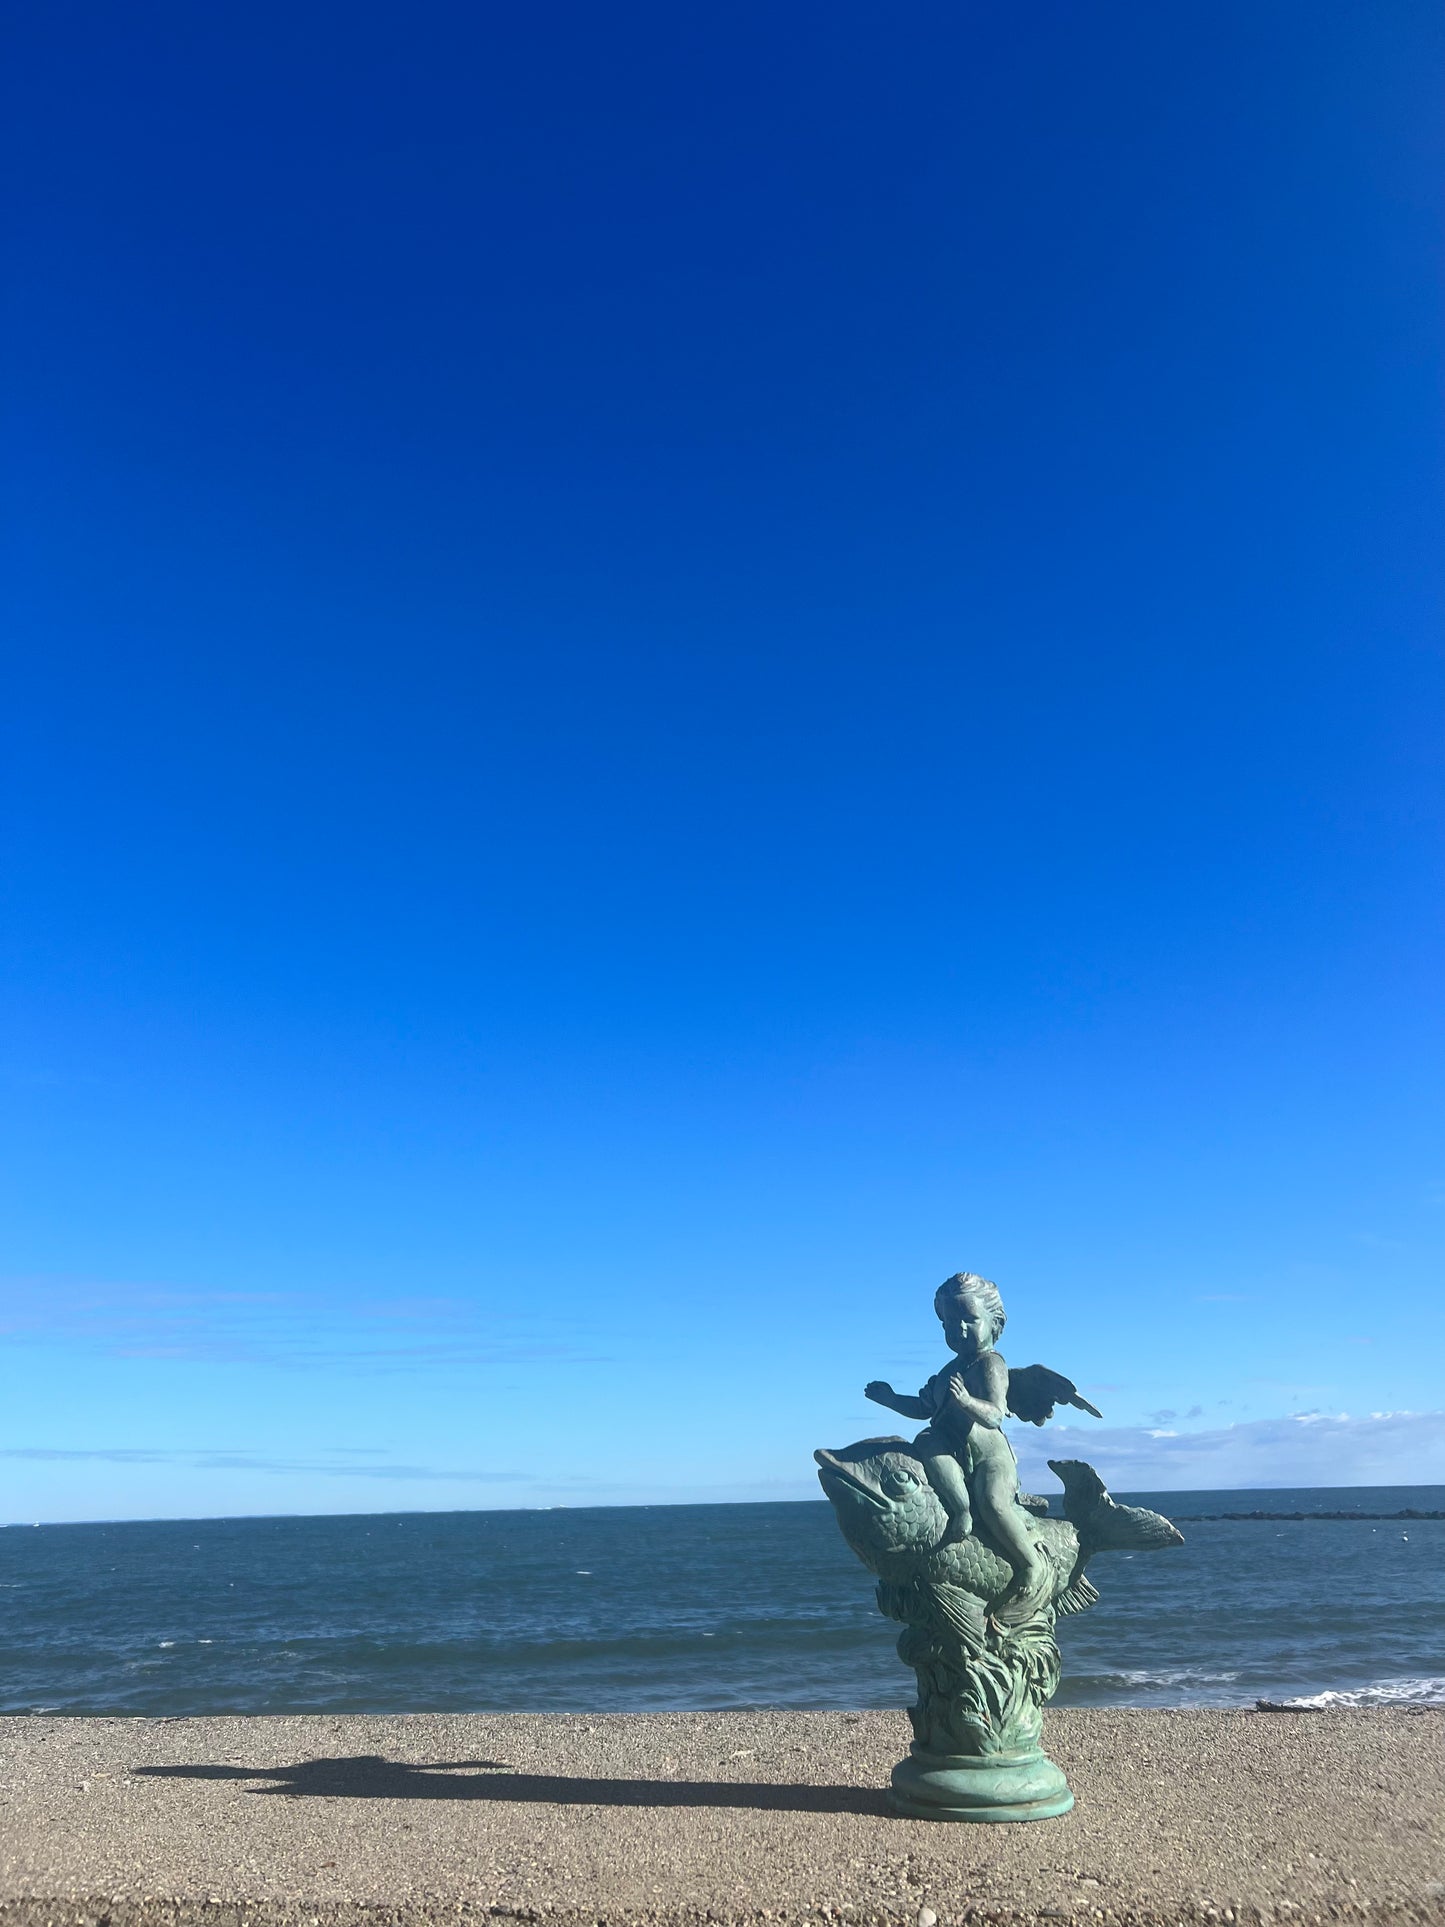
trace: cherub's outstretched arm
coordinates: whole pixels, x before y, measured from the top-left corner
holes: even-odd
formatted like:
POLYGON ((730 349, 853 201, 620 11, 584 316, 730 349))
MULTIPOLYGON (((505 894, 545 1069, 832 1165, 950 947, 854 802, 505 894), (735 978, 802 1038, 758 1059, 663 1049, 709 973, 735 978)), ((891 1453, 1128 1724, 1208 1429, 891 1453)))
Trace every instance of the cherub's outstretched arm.
POLYGON ((896 1393, 888 1382, 882 1381, 872 1381, 865 1388, 865 1396, 872 1401, 888 1407, 904 1417, 926 1423, 932 1415, 920 1399, 904 1394, 896 1393))

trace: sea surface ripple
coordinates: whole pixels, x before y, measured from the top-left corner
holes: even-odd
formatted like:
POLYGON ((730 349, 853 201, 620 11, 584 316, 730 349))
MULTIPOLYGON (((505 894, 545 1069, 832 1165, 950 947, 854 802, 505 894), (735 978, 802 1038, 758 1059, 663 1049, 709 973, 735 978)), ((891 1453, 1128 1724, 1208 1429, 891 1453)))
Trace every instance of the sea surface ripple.
MULTIPOLYGON (((491 1710, 618 1711, 744 1707, 854 1708, 905 1705, 912 1691, 866 1573, 844 1545, 823 1502, 313 1517, 22 1527, 0 1529, 0 1711, 100 1715, 491 1710)), ((1240 1706, 1260 1697, 1329 1706, 1445 1702, 1445 1521, 1215 1521, 1195 1515, 1249 1509, 1394 1511, 1445 1507, 1445 1487, 1132 1495, 1180 1520, 1187 1544, 1166 1552, 1100 1556, 1090 1570, 1104 1596, 1092 1612, 1060 1622, 1064 1669, 1059 1705, 1240 1706)))

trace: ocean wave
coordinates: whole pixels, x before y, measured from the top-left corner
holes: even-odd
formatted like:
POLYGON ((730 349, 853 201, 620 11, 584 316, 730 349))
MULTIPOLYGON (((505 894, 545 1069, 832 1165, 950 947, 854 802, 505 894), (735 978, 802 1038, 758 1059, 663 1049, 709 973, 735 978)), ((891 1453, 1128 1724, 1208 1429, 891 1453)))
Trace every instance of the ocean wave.
POLYGON ((1432 1706, 1445 1704, 1445 1676, 1386 1680, 1353 1690, 1326 1690, 1314 1695, 1293 1697, 1282 1700, 1279 1704, 1296 1709, 1331 1709, 1394 1705, 1432 1706))
MULTIPOLYGON (((732 1706, 901 1707, 914 1688, 862 1573, 821 1497, 814 1505, 689 1506, 396 1516, 384 1541, 374 1516, 80 1526, 0 1537, 0 1568, 21 1575, 0 1585, 26 1597, 0 1603, 0 1712, 144 1716, 507 1711, 618 1713, 732 1706), (189 1552, 197 1530, 208 1559, 189 1552)), ((1178 1555, 1114 1563, 1098 1611, 1066 1619, 1060 1706, 1248 1709, 1260 1697, 1329 1709, 1445 1705, 1445 1563, 1426 1556, 1445 1522, 1402 1529, 1285 1524, 1268 1568, 1238 1560, 1238 1526, 1201 1524, 1178 1555)), ((1265 1503, 1445 1507, 1445 1488, 1333 1494, 1207 1494, 1192 1503, 1211 1514, 1265 1503)))
POLYGON ((1119 1683, 1132 1686, 1155 1686, 1170 1687, 1234 1683, 1240 1678, 1238 1671, 1208 1671, 1186 1668, 1174 1669, 1129 1669, 1107 1676, 1119 1683))

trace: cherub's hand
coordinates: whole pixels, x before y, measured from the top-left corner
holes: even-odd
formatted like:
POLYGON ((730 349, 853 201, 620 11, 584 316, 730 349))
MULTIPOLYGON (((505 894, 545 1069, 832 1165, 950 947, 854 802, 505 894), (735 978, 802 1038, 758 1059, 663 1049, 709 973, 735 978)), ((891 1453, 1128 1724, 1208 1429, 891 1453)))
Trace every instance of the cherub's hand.
POLYGON ((889 1404, 895 1396, 892 1385, 885 1381, 871 1381, 865 1387, 865 1397, 874 1402, 889 1404))
POLYGON ((967 1387, 961 1374, 954 1373, 949 1376, 947 1391, 949 1398, 958 1402, 963 1401, 968 1395, 967 1387))

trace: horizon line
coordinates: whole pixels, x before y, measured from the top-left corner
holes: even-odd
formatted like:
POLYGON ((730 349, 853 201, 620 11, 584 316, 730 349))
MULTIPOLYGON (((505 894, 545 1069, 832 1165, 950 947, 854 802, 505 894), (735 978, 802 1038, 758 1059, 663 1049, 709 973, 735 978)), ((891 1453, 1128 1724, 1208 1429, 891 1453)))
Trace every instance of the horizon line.
MULTIPOLYGON (((826 1497, 810 1497, 740 1500, 645 1500, 489 1507, 427 1507, 363 1511, 242 1512, 210 1515, 148 1515, 106 1518, 0 1521, 0 1530, 60 1529, 77 1527, 163 1524, 194 1525, 310 1519, 382 1519, 418 1517, 491 1516, 525 1513, 611 1511, 783 1505, 828 1505, 826 1497)), ((1445 1482, 1345 1483, 1322 1485, 1268 1484, 1221 1487, 1110 1487, 1121 1498, 1161 1497, 1186 1498, 1210 1494, 1288 1492, 1445 1492, 1445 1482)))

